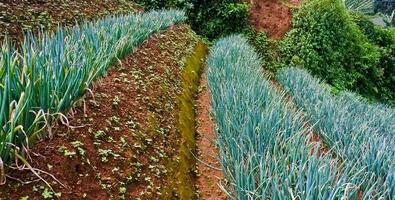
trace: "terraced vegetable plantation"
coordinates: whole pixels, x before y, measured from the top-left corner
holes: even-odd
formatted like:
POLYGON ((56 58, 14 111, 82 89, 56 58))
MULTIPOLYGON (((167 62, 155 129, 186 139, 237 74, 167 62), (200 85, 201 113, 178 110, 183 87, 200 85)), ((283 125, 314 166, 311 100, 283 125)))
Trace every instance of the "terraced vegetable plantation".
POLYGON ((395 6, 379 0, 267 0, 175 1, 171 0, 101 1, 47 1, 43 0, 21 1, 0 2, 0 47, 0 200, 61 199, 127 199, 148 200, 152 199, 263 200, 318 200, 337 199, 346 200, 395 199, 395 148, 394 144, 395 124, 394 96, 395 92, 395 30, 392 26, 395 6))
MULTIPOLYGON (((276 92, 270 82, 265 79, 261 70, 259 58, 247 41, 239 36, 233 36, 220 40, 213 48, 208 59, 208 78, 213 101, 213 112, 218 128, 217 144, 219 148, 225 175, 229 182, 227 193, 235 199, 290 199, 298 197, 302 199, 354 199, 389 198, 392 186, 383 185, 383 180, 387 180, 387 184, 392 184, 392 178, 385 175, 381 178, 378 173, 376 179, 374 173, 369 173, 368 169, 375 166, 371 164, 360 165, 361 158, 349 159, 337 153, 337 147, 324 153, 320 152, 320 143, 311 143, 313 133, 311 129, 306 128, 306 123, 315 121, 308 121, 304 114, 295 109, 285 98, 285 94, 276 92)), ((305 80, 306 76, 298 76, 302 78, 293 82, 289 81, 288 87, 295 87, 295 82, 305 80)), ((390 162, 375 161, 372 156, 369 161, 379 164, 391 165, 390 162)), ((319 127, 316 131, 323 134, 329 134, 319 127)), ((381 150, 375 152, 374 156, 385 153, 381 150)), ((341 139, 333 138, 332 141, 342 143, 341 139)), ((349 133, 341 133, 350 137, 356 136, 349 133)), ((354 144, 348 141, 348 150, 354 144)), ((306 94, 313 94, 304 87, 306 94)), ((283 77, 292 77, 281 73, 283 77)), ((365 153, 371 155, 373 151, 365 153)), ((330 123, 337 125, 336 121, 330 123)), ((326 121, 321 123, 331 124, 326 121)), ((364 157, 360 152, 360 156, 364 157)))
MULTIPOLYGON (((1 198, 10 199, 29 198, 100 199, 131 199, 171 198, 175 195, 182 196, 186 186, 179 183, 183 178, 195 176, 188 170, 180 173, 177 166, 189 152, 182 153, 184 136, 178 121, 190 118, 189 113, 182 110, 184 102, 193 97, 193 92, 182 101, 178 99, 189 86, 198 84, 198 74, 194 73, 199 69, 202 55, 198 47, 196 57, 195 48, 199 39, 187 25, 172 25, 183 20, 183 13, 178 11, 162 11, 129 16, 108 18, 63 31, 59 29, 54 35, 35 40, 34 36, 29 37, 23 47, 26 57, 16 57, 9 44, 4 46, 2 56, 5 84, 2 93, 10 96, 2 96, 3 105, 15 105, 7 111, 2 111, 3 121, 8 120, 9 129, 4 129, 2 147, 2 180, 6 183, 0 188, 1 198), (50 133, 50 139, 42 140, 30 148, 31 141, 40 139, 43 133, 50 133), (9 84, 20 84, 21 91, 11 90, 9 84), (151 34, 170 27, 167 31, 158 34, 144 42, 151 34), (142 43, 138 51, 126 56, 135 47, 142 43), (12 163, 15 158, 18 164, 4 168, 4 164, 12 163), (72 108, 67 116, 60 112, 72 108), (104 74, 105 78, 92 82, 104 74), (13 71, 17 72, 14 77, 10 76, 13 71), (22 127, 33 127, 26 130, 22 127)), ((194 127, 194 121, 186 122, 194 127)), ((195 166, 189 162, 184 165, 195 166)), ((195 196, 194 192, 188 195, 195 196)))
POLYGON ((52 35, 44 34, 38 38, 29 34, 21 47, 22 54, 18 57, 12 45, 6 39, 2 49, 2 74, 1 79, 4 84, 1 89, 2 109, 1 125, 3 123, 1 138, 4 144, 1 148, 0 154, 3 162, 8 162, 13 155, 22 158, 22 154, 26 154, 28 149, 26 142, 38 140, 41 129, 46 125, 50 127, 52 122, 58 118, 62 118, 61 112, 70 109, 75 102, 86 90, 93 81, 106 73, 107 69, 119 59, 123 57, 135 47, 140 44, 151 34, 156 32, 184 19, 183 13, 176 11, 153 12, 146 14, 117 17, 110 17, 95 22, 82 24, 71 29, 59 29, 52 35))

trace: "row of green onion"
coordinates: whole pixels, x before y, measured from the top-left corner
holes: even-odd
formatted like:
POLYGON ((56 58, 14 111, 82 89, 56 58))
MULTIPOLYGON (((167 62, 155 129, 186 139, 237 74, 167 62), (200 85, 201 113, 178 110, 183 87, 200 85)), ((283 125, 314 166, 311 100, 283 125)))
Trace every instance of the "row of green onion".
POLYGON ((376 199, 384 195, 378 189, 377 182, 372 184, 370 174, 358 167, 357 163, 335 157, 330 149, 326 152, 321 152, 321 143, 312 141, 313 132, 305 122, 305 116, 285 99, 285 94, 277 92, 271 83, 265 79, 258 55, 248 43, 246 39, 240 36, 231 36, 220 40, 213 46, 207 59, 209 88, 211 93, 213 106, 213 115, 217 128, 216 143, 218 147, 224 174, 229 184, 223 185, 223 189, 231 199, 269 199, 274 200, 299 199, 376 199))
POLYGON ((344 92, 338 95, 332 95, 329 87, 327 87, 318 79, 311 76, 307 71, 296 68, 287 68, 282 70, 278 74, 278 79, 290 93, 298 107, 302 108, 308 116, 311 121, 317 122, 315 128, 327 145, 331 147, 336 155, 343 160, 355 163, 358 168, 365 171, 372 177, 371 181, 380 186, 374 193, 381 194, 380 196, 387 199, 395 199, 395 109, 382 104, 370 104, 363 99, 350 92, 344 92))
MULTIPOLYGON (((162 11, 152 11, 147 13, 119 16, 111 16, 92 22, 85 22, 72 28, 57 28, 56 32, 50 33, 41 31, 38 35, 27 33, 22 44, 16 48, 7 38, 1 45, 0 59, 0 169, 4 170, 4 166, 13 159, 24 159, 28 156, 29 146, 33 142, 41 137, 44 129, 52 126, 60 118, 65 124, 67 121, 63 114, 73 107, 76 101, 86 93, 94 80, 106 74, 109 67, 118 62, 151 35, 185 19, 184 12, 175 10, 164 10, 162 11)), ((4 172, 0 175, 1 181, 4 177, 4 172)))

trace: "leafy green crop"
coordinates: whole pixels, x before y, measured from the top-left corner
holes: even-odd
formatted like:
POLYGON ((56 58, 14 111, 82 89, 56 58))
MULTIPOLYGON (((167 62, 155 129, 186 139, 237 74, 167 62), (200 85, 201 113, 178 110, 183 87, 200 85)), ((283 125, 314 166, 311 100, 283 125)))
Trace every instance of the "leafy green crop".
POLYGON ((371 178, 367 183, 372 182, 384 186, 379 190, 373 192, 384 196, 387 200, 390 196, 392 200, 395 198, 395 145, 394 141, 395 137, 395 110, 383 104, 376 104, 370 105, 363 99, 349 92, 344 92, 337 96, 333 96, 328 89, 323 87, 320 80, 312 77, 307 71, 295 68, 286 68, 278 72, 278 79, 291 94, 293 99, 298 106, 304 110, 311 121, 317 122, 315 128, 323 139, 333 150, 338 157, 349 162, 355 163, 356 167, 367 172, 371 178))
POLYGON ((365 199, 379 197, 382 193, 374 181, 370 181, 368 174, 356 167, 354 162, 333 158, 330 150, 327 154, 317 155, 321 145, 310 142, 312 133, 306 126, 302 120, 304 116, 289 104, 284 98, 284 94, 276 92, 264 77, 258 56, 247 43, 247 40, 239 36, 231 36, 220 40, 214 45, 207 60, 209 88, 211 92, 213 105, 213 114, 218 130, 216 143, 219 148, 222 166, 226 178, 230 184, 230 188, 225 188, 229 196, 235 199, 270 199, 274 200, 293 199, 357 199, 358 193, 365 199))
POLYGON ((59 0, 26 0, 22 1, 1 1, 0 6, 0 41, 7 35, 14 41, 18 43, 23 40, 23 32, 27 30, 31 30, 34 32, 39 31, 40 28, 49 31, 56 31, 57 25, 66 26, 74 26, 78 22, 89 21, 101 18, 108 15, 112 15, 129 14, 137 12, 137 6, 134 1, 116 0, 106 1, 108 0, 75 0, 71 1, 59 0))
POLYGON ((125 56, 152 34, 157 32, 185 19, 184 12, 174 10, 162 11, 154 11, 144 14, 109 17, 93 22, 87 22, 70 29, 57 28, 56 32, 52 34, 43 32, 37 37, 32 34, 27 34, 22 45, 16 51, 13 45, 6 39, 1 47, 0 56, 0 162, 5 164, 17 155, 18 158, 28 153, 29 144, 39 138, 44 127, 51 127, 59 117, 64 124, 68 122, 61 113, 66 112, 70 109, 78 98, 82 97, 94 80, 104 75, 109 67, 125 56))

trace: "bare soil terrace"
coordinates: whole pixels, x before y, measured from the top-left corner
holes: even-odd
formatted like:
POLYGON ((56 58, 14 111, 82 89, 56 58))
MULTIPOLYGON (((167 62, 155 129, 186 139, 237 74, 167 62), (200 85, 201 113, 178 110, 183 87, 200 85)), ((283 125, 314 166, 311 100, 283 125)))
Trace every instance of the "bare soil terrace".
POLYGON ((281 39, 292 26, 292 12, 291 5, 298 5, 300 1, 298 0, 292 0, 288 1, 282 0, 250 0, 249 2, 252 7, 250 17, 250 22, 257 31, 262 32, 262 31, 266 32, 269 38, 274 39, 281 39))

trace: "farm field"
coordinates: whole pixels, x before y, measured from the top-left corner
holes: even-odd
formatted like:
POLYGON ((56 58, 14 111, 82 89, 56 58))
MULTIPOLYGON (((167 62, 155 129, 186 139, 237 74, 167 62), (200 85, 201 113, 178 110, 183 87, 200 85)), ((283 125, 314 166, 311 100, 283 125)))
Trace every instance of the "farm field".
POLYGON ((281 200, 288 199, 346 199, 357 200, 380 199, 395 199, 395 107, 395 0, 227 0, 215 1, 175 0, 57 1, 38 0, 24 1, 15 0, 0 2, 0 200, 59 199, 179 199, 183 200, 204 199, 238 199, 242 200, 261 199, 281 200))

